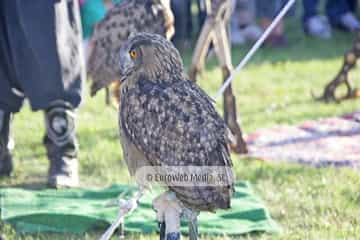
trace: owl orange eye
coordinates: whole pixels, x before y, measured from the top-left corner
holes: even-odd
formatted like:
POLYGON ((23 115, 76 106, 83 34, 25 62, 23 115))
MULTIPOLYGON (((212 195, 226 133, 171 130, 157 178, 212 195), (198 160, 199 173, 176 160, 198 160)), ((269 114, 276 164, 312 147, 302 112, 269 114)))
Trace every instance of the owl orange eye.
POLYGON ((138 56, 137 52, 133 50, 130 51, 130 56, 132 59, 136 59, 138 56))

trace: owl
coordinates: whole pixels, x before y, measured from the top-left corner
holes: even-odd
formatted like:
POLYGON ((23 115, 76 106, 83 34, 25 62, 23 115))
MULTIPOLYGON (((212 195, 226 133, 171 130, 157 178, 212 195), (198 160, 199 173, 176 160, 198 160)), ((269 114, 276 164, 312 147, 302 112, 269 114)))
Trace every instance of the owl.
POLYGON ((144 32, 159 34, 170 39, 174 33, 174 18, 170 6, 170 0, 124 0, 110 9, 102 21, 97 24, 90 42, 90 52, 87 65, 88 73, 91 77, 92 82, 91 91, 91 95, 95 95, 97 91, 113 82, 117 80, 117 54, 120 48, 127 39, 131 33, 144 32))
MULTIPOLYGON (((141 33, 133 36, 123 45, 119 53, 118 62, 118 68, 120 83, 119 125, 121 142, 125 160, 132 176, 138 169, 145 166, 160 167, 164 166, 183 167, 195 166, 200 167, 223 167, 228 168, 228 176, 232 175, 232 162, 229 154, 226 124, 216 111, 212 103, 212 99, 193 82, 189 80, 184 72, 183 62, 179 53, 172 43, 160 35, 145 33, 141 33)), ((198 211, 213 211, 230 208, 230 200, 234 189, 231 178, 227 178, 226 183, 219 186, 167 186, 169 190, 173 192, 182 204, 188 208, 198 211)))

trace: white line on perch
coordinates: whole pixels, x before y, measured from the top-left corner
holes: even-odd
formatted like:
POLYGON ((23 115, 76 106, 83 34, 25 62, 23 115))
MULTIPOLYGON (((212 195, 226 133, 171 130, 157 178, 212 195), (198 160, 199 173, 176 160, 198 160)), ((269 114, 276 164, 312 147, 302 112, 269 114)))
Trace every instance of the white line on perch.
POLYGON ((266 30, 259 39, 258 39, 254 45, 231 74, 225 82, 217 93, 214 98, 216 101, 221 96, 234 79, 234 75, 240 72, 244 66, 245 66, 267 38, 274 29, 294 4, 297 0, 289 0, 288 2, 266 30))

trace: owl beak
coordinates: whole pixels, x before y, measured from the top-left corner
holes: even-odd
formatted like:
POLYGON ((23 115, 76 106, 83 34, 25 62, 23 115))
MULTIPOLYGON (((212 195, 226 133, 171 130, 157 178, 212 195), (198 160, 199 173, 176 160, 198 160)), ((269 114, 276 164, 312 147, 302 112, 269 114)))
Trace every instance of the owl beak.
POLYGON ((125 74, 125 71, 127 67, 128 63, 128 59, 124 56, 126 54, 121 54, 121 56, 119 60, 119 75, 122 76, 125 74))
POLYGON ((124 43, 124 45, 120 48, 118 62, 118 73, 120 78, 126 74, 126 72, 132 64, 132 59, 131 61, 128 51, 129 53, 129 43, 124 43))

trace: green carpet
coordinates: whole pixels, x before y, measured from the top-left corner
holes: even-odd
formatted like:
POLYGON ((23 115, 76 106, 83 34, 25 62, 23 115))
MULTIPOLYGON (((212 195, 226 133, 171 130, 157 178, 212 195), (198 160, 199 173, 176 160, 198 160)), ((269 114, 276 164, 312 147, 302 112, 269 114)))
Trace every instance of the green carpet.
MULTIPOLYGON (((115 185, 109 188, 97 190, 72 189, 66 190, 28 190, 13 188, 1 189, 0 194, 1 220, 12 225, 19 232, 31 233, 46 232, 75 233, 83 233, 91 229, 98 229, 103 231, 115 218, 117 213, 117 207, 106 208, 105 205, 117 197, 120 193, 125 192, 125 199, 134 192, 137 188, 127 186, 115 185)), ((232 209, 228 211, 219 211, 215 214, 211 213, 201 213, 199 220, 199 230, 200 234, 219 234, 238 235, 253 232, 258 232, 279 233, 280 229, 270 216, 268 211, 259 197, 255 195, 249 183, 245 182, 238 182, 236 185, 236 193, 232 201, 232 209)), ((126 231, 144 233, 154 233, 157 229, 157 224, 155 220, 155 214, 152 208, 152 199, 158 194, 154 193, 149 193, 141 199, 139 206, 132 214, 126 217, 125 223, 126 231)), ((187 232, 185 223, 182 231, 187 232)))

